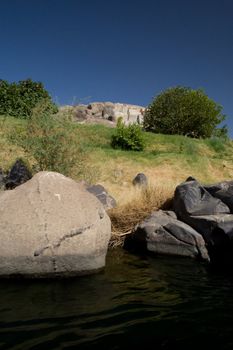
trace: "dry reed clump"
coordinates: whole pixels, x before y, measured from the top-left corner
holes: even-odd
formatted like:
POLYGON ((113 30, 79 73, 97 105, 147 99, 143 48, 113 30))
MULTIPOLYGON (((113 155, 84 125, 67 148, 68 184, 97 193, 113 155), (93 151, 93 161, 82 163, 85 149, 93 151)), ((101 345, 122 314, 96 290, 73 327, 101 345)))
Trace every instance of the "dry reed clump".
POLYGON ((150 185, 149 186, 140 188, 136 187, 129 193, 126 194, 128 201, 125 203, 115 208, 108 211, 112 224, 112 236, 110 241, 109 246, 112 247, 122 246, 126 235, 131 233, 135 226, 143 220, 155 210, 162 209, 167 209, 171 208, 174 189, 168 188, 158 187, 150 185))

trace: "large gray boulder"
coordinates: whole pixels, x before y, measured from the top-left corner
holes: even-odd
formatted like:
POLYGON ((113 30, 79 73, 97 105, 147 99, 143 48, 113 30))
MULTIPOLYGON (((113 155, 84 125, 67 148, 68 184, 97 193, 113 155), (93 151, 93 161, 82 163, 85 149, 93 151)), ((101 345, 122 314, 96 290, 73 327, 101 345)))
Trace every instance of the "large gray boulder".
POLYGON ((111 233, 111 224, 109 218, 100 202, 81 185, 70 179, 60 174, 52 172, 40 172, 27 182, 13 190, 2 192, 0 196, 0 276, 12 276, 19 275, 31 277, 44 277, 69 276, 87 274, 97 271, 105 266, 105 258, 111 233))
POLYGON ((179 219, 190 225, 194 229, 202 235, 206 243, 209 254, 212 261, 221 263, 228 262, 233 262, 233 216, 230 212, 232 198, 232 194, 231 190, 232 186, 231 182, 224 182, 203 187, 195 180, 189 180, 176 187, 174 199, 174 209, 179 219))
POLYGON ((233 214, 219 214, 217 215, 212 215, 190 216, 189 219, 189 224, 202 235, 205 241, 209 245, 219 245, 225 242, 230 242, 233 238, 233 214))
POLYGON ((195 180, 190 180, 192 181, 187 181, 177 186, 175 192, 173 206, 178 218, 183 221, 189 223, 188 218, 190 216, 211 215, 222 214, 226 214, 230 212, 229 208, 219 199, 215 198, 202 186, 195 180))
POLYGON ((181 221, 177 220, 174 212, 165 212, 160 210, 155 212, 154 212, 146 219, 143 222, 136 226, 135 230, 131 238, 131 247, 135 243, 137 247, 143 247, 152 252, 159 254, 173 255, 180 256, 185 256, 193 258, 200 258, 205 260, 209 260, 208 252, 207 251, 204 240, 201 235, 189 226, 181 221))
POLYGON ((224 264, 232 265, 233 261, 233 214, 219 214, 217 215, 189 216, 188 220, 190 225, 199 232, 203 237, 206 243, 210 258, 213 263, 224 264))

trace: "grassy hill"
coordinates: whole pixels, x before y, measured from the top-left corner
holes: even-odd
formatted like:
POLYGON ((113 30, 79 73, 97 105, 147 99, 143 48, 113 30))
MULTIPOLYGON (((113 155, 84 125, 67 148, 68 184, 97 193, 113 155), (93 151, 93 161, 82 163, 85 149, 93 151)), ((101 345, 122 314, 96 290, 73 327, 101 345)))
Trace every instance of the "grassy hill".
MULTIPOLYGON (((88 182, 102 184, 116 199, 119 207, 111 213, 114 228, 116 232, 128 232, 134 223, 147 215, 151 208, 158 208, 172 196, 176 185, 191 175, 203 183, 210 183, 233 178, 233 142, 216 139, 197 140, 182 136, 176 136, 145 133, 146 147, 143 152, 124 151, 113 149, 110 144, 114 129, 101 125, 88 125, 73 123, 72 128, 74 134, 85 155, 82 165, 82 171, 76 172, 74 167, 69 175, 76 180, 84 180, 88 182), (138 172, 143 172, 148 178, 150 183, 149 190, 143 192, 132 187, 132 181, 138 172)), ((6 171, 18 157, 24 157, 32 167, 36 162, 30 152, 26 152, 14 142, 14 136, 24 132, 28 121, 6 116, 0 116, 0 166, 6 171)))
MULTIPOLYGON (((218 139, 197 140, 182 136, 165 135, 149 133, 145 133, 146 147, 143 152, 126 151, 112 149, 110 143, 114 129, 101 125, 86 125, 74 123, 73 128, 78 141, 85 153, 85 159, 84 167, 88 170, 77 177, 95 183, 98 182, 104 184, 119 200, 125 198, 125 190, 131 187, 132 180, 138 172, 142 172, 146 174, 152 184, 159 186, 174 186, 178 183, 185 180, 190 174, 202 182, 207 183, 233 178, 233 145, 232 141, 225 142, 218 139)), ((26 127, 26 121, 10 117, 0 117, 0 167, 6 169, 10 167, 17 157, 23 157, 27 159, 31 165, 35 162, 29 152, 27 154, 8 137, 13 132, 19 133, 23 132, 26 127)), ((78 180, 76 175, 71 173, 71 176, 78 180)))

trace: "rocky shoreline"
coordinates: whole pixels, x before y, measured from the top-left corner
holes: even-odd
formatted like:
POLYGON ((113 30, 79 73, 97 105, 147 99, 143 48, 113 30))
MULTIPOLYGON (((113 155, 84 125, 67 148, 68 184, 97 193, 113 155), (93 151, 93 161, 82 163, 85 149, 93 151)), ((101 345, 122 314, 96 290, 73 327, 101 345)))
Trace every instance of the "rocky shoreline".
MULTIPOLYGON (((0 248, 0 277, 13 277, 20 276, 33 278, 42 277, 67 277, 93 273, 97 272, 105 266, 105 260, 111 235, 111 222, 106 210, 116 206, 116 202, 101 185, 88 186, 82 183, 78 183, 60 174, 52 172, 41 172, 32 177, 30 173, 23 163, 17 161, 7 175, 1 172, 0 184, 5 190, 0 192, 0 213, 1 217, 0 228, 1 243, 0 248)), ((146 219, 139 223, 125 239, 124 248, 134 252, 138 252, 186 257, 198 259, 209 263, 231 265, 233 261, 233 181, 226 181, 206 186, 200 184, 196 179, 190 177, 185 181, 176 187, 171 210, 160 210, 150 213, 146 219)), ((134 185, 146 188, 148 184, 144 174, 138 174, 133 181, 134 185)))

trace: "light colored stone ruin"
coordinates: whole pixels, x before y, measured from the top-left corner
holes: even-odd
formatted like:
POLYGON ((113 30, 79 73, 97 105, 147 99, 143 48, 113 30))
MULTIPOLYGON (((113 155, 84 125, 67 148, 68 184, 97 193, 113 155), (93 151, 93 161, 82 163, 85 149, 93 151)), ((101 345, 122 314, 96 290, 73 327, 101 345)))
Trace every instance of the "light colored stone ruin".
POLYGON ((115 126, 118 119, 121 117, 126 125, 132 123, 136 123, 140 124, 143 122, 143 118, 145 110, 145 107, 134 105, 120 103, 104 102, 95 102, 88 105, 66 106, 60 107, 60 112, 65 112, 70 113, 73 119, 78 122, 83 123, 101 123, 110 125, 115 126))

